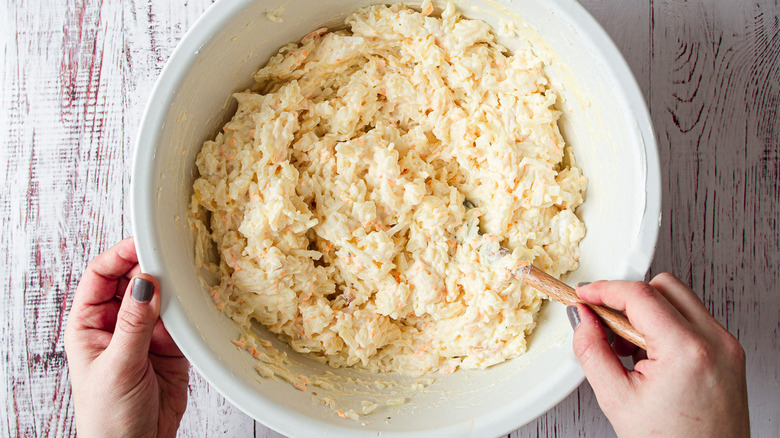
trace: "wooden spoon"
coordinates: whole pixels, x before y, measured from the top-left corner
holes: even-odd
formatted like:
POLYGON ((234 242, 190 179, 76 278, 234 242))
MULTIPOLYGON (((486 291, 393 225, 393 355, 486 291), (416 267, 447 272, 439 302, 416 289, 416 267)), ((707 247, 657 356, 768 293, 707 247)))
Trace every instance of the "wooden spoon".
POLYGON ((511 270, 512 275, 529 285, 567 306, 576 303, 582 303, 589 307, 613 332, 642 349, 647 349, 643 335, 634 328, 623 314, 608 307, 586 303, 578 297, 574 289, 532 265, 527 265, 511 270))
MULTIPOLYGON (((646 350, 646 345, 643 335, 636 330, 622 313, 608 307, 586 303, 578 297, 574 289, 527 262, 510 269, 513 276, 567 306, 576 303, 582 303, 591 309, 613 332, 642 349, 646 350)), ((495 261, 499 258, 508 256, 511 252, 506 248, 501 247, 496 253, 490 253, 489 257, 495 261)), ((482 235, 475 217, 470 225, 472 233, 482 235)), ((467 210, 475 207, 472 202, 465 200, 463 204, 467 210)))

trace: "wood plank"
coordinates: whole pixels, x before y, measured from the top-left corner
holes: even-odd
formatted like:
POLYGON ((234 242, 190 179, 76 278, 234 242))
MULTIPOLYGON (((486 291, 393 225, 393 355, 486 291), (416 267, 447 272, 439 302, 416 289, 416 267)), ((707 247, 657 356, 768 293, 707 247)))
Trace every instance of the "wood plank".
POLYGON ((653 14, 655 18, 651 64, 651 111, 658 134, 664 180, 664 214, 658 250, 652 272, 672 271, 691 284, 717 319, 739 339, 746 351, 752 427, 757 436, 780 436, 780 390, 776 365, 780 356, 777 337, 780 312, 778 221, 780 217, 780 175, 778 106, 780 101, 780 31, 777 0, 746 3, 696 1, 682 2, 655 2, 653 14))
POLYGON ((254 438, 285 438, 285 436, 271 429, 266 427, 261 424, 256 422, 255 425, 255 433, 254 438))
POLYGON ((3 186, 4 198, 11 201, 3 205, 4 227, 2 251, 11 256, 4 268, 4 282, 7 286, 3 307, 13 310, 3 324, 2 349, 5 354, 9 386, 2 394, 8 420, 8 436, 72 435, 73 431, 72 412, 62 338, 65 310, 85 261, 95 255, 110 233, 121 234, 121 223, 104 220, 122 197, 115 193, 99 193, 90 189, 92 185, 120 186, 123 175, 119 150, 97 146, 111 142, 112 112, 104 104, 115 100, 114 96, 98 91, 101 85, 108 91, 118 74, 101 76, 104 44, 98 44, 104 35, 98 24, 101 11, 97 3, 61 4, 43 4, 37 2, 15 4, 9 11, 9 30, 15 37, 4 39, 8 44, 6 53, 14 54, 5 65, 5 83, 10 82, 14 93, 4 95, 4 112, 10 123, 9 144, 5 147, 7 168, 3 186), (106 172, 95 172, 96 163, 112 163, 106 172))
MULTIPOLYGON (((0 236, 0 249, 13 256, 3 270, 3 283, 11 293, 3 294, 3 309, 14 309, 2 324, 4 366, 0 402, 6 409, 3 428, 8 436, 71 436, 75 433, 68 378, 61 335, 72 294, 86 262, 132 231, 128 219, 129 170, 136 127, 157 75, 182 34, 211 2, 109 2, 87 1, 64 4, 57 2, 17 3, 6 9, 4 53, 13 54, 3 66, 3 120, 11 133, 2 150, 3 176, 10 184, 3 187, 2 217, 4 229, 11 231, 0 236)), ((190 390, 190 408, 184 422, 197 423, 204 411, 212 413, 214 392, 196 375, 190 390)), ((213 430, 235 430, 236 418, 251 432, 255 423, 229 404, 224 410, 235 415, 206 416, 213 430)))
MULTIPOLYGON (((3 52, 0 123, 7 131, 0 141, 0 219, 0 251, 8 256, 0 271, 2 317, 0 325, 0 404, 5 410, 0 421, 0 436, 75 436, 68 378, 61 334, 74 289, 88 260, 129 234, 129 171, 136 128, 156 77, 182 35, 212 1, 208 0, 67 1, 23 0, 0 9, 0 42, 3 52)), ((780 311, 778 223, 780 219, 780 119, 777 112, 780 99, 780 9, 776 0, 747 3, 695 1, 585 0, 584 5, 606 29, 626 57, 647 98, 658 136, 664 177, 664 216, 653 273, 671 270, 693 285, 713 314, 739 338, 747 352, 752 427, 756 436, 780 436, 780 379, 777 372, 780 311)), ((186 437, 222 435, 280 437, 230 405, 198 375, 192 372, 188 409, 178 435, 186 437)), ((509 436, 609 436, 614 433, 599 409, 587 382, 555 408, 509 436)))
POLYGON ((256 436, 255 429, 255 422, 249 417, 231 404, 218 392, 209 386, 208 382, 195 371, 191 369, 190 375, 188 407, 180 425, 178 436, 196 438, 215 436, 230 436, 243 437, 256 436))

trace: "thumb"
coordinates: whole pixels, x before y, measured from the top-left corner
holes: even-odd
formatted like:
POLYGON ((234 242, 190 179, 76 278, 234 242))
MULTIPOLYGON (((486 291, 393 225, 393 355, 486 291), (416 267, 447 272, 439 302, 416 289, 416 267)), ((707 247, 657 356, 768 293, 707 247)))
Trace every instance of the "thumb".
POLYGON ((160 309, 159 286, 156 280, 148 274, 138 274, 128 285, 117 316, 116 326, 110 343, 106 350, 118 366, 126 371, 133 370, 143 371, 148 360, 151 339, 154 328, 158 319, 160 309))
POLYGON ((609 344, 605 331, 596 315, 586 306, 582 304, 577 304, 566 308, 574 330, 573 341, 573 350, 581 365, 588 380, 595 392, 600 404, 607 398, 617 397, 622 393, 629 383, 628 372, 623 366, 618 357, 609 344))

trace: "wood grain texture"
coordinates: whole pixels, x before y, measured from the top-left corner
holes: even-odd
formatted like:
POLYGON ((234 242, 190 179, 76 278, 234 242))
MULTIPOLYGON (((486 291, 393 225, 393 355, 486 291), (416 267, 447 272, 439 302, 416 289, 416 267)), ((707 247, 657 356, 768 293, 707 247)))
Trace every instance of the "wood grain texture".
POLYGON ((664 215, 656 260, 651 272, 673 271, 697 291, 711 313, 740 340, 747 354, 747 368, 752 426, 757 436, 780 436, 780 384, 777 365, 780 354, 777 335, 780 322, 780 226, 780 112, 780 6, 777 1, 753 2, 670 2, 657 2, 653 16, 655 28, 666 30, 653 32, 653 51, 650 61, 650 108, 658 134, 662 168, 664 172, 664 215))
MULTIPOLYGON (((68 0, 6 1, 0 8, 2 56, 0 126, 7 131, 0 138, 0 252, 6 256, 0 272, 0 409, 0 437, 76 436, 62 333, 75 287, 87 262, 129 233, 129 172, 136 127, 154 81, 181 36, 210 4, 210 0, 68 0)), ((663 218, 656 258, 650 273, 672 271, 693 286, 714 316, 739 338, 746 351, 752 428, 755 436, 780 436, 780 379, 778 375, 780 316, 780 226, 780 6, 777 0, 746 3, 729 1, 583 0, 585 6, 607 30, 626 58, 647 98, 659 142, 663 180, 663 218)), ((189 404, 178 435, 184 437, 225 436, 281 437, 238 411, 193 371, 191 375, 189 404)), ((609 436, 614 434, 587 382, 553 409, 509 436, 516 438, 536 436, 609 436)))

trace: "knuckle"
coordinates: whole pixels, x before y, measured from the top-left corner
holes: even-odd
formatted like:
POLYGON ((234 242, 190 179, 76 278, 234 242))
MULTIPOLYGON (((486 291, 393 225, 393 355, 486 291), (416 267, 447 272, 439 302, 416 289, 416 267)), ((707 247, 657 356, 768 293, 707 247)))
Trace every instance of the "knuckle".
POLYGON ((643 299, 643 300, 656 298, 658 295, 658 291, 652 286, 648 283, 644 282, 638 282, 634 284, 632 289, 634 297, 638 299, 643 299))
POLYGON ((573 344, 573 350, 575 354, 579 359, 581 363, 589 363, 594 359, 595 353, 597 349, 596 343, 597 341, 591 337, 578 336, 580 337, 575 338, 575 342, 573 344))
POLYGON ((576 357, 578 357, 581 362, 584 361, 585 356, 587 355, 587 351, 590 344, 591 343, 580 338, 575 338, 573 345, 573 350, 576 357))
POLYGON ((67 354, 68 350, 75 350, 80 341, 82 341, 83 336, 83 332, 77 326, 76 320, 70 319, 66 324, 63 336, 64 340, 64 346, 67 354))
POLYGON ((724 348, 725 353, 730 361, 740 363, 744 363, 746 360, 746 354, 744 349, 737 339, 729 334, 723 342, 724 348))
POLYGON ((694 350, 693 350, 695 362, 706 366, 711 365, 715 362, 711 349, 704 345, 700 345, 694 350))
POLYGON ((679 291, 680 286, 684 286, 687 290, 689 288, 685 285, 673 274, 666 272, 664 272, 657 275, 648 282, 652 287, 662 289, 660 290, 675 291, 679 291))
POLYGON ((695 338, 686 343, 686 347, 684 349, 685 354, 684 355, 686 359, 703 366, 712 365, 715 361, 713 350, 710 346, 701 339, 695 338))
POLYGON ((744 348, 740 345, 739 344, 732 356, 735 361, 736 361, 744 367, 746 363, 746 354, 744 348))
POLYGON ((652 282, 656 282, 665 284, 669 284, 675 282, 676 282, 677 278, 672 274, 668 272, 662 272, 654 277, 652 281, 652 282))
POLYGON ((91 270, 94 271, 96 267, 100 264, 101 256, 99 255, 90 260, 87 265, 87 270, 91 270))
POLYGON ((118 329, 128 333, 141 333, 147 331, 150 324, 148 319, 145 314, 137 309, 131 307, 131 308, 122 310, 117 319, 117 327, 118 329))

